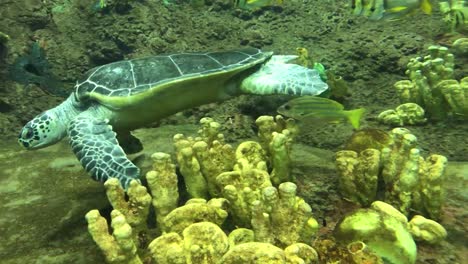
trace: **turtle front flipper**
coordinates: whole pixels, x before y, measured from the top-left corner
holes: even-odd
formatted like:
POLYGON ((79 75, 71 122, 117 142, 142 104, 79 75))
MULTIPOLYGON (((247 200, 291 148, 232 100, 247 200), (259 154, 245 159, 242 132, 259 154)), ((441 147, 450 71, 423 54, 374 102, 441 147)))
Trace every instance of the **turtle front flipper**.
POLYGON ((291 64, 284 62, 280 59, 273 59, 277 56, 273 56, 271 61, 268 62, 257 71, 243 80, 240 88, 242 92, 247 93, 264 95, 275 94, 300 95, 319 95, 328 89, 328 85, 323 81, 321 79, 318 71, 294 64, 291 64))
POLYGON ((128 158, 116 139, 116 134, 112 129, 107 120, 91 117, 92 116, 79 116, 70 122, 68 129, 68 135, 70 139, 70 144, 73 151, 86 171, 91 174, 93 179, 104 182, 109 178, 118 178, 123 188, 127 189, 131 180, 138 179, 140 172, 139 168, 134 165, 128 158))

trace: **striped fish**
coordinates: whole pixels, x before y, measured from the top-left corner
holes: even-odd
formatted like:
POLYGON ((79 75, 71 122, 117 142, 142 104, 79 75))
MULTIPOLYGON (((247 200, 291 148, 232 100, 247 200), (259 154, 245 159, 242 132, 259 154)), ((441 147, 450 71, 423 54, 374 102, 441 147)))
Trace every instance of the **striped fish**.
POLYGON ((361 108, 352 110, 344 110, 344 106, 337 102, 330 99, 312 96, 303 96, 291 100, 278 108, 277 112, 282 115, 288 117, 304 122, 322 122, 333 123, 348 122, 356 129, 360 129, 360 122, 361 118, 365 112, 365 108, 361 108))

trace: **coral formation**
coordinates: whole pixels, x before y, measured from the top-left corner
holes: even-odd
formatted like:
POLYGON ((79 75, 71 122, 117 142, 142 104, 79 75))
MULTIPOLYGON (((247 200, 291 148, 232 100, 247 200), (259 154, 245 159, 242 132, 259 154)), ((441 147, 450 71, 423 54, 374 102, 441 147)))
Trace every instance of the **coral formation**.
POLYGON ((338 223, 334 233, 336 239, 344 243, 352 243, 358 241, 366 241, 366 245, 372 249, 376 254, 388 260, 392 263, 415 263, 417 251, 415 243, 407 227, 407 221, 405 216, 389 205, 381 202, 374 202, 371 209, 359 209, 348 215, 338 223), (391 236, 393 239, 386 239, 391 236))
POLYGON ((113 210, 111 214, 113 234, 109 234, 108 225, 107 220, 100 215, 98 210, 92 210, 86 214, 86 219, 88 223, 88 228, 89 232, 105 256, 107 263, 116 263, 141 264, 142 262, 137 253, 137 247, 132 238, 132 229, 126 220, 124 215, 117 210, 113 210))
POLYGON ((459 82, 456 80, 450 79, 452 80, 444 80, 438 83, 437 88, 441 91, 445 98, 445 99, 450 107, 453 114, 455 118, 468 119, 468 77, 464 77, 459 82))
POLYGON ((380 151, 370 148, 358 153, 351 150, 345 150, 337 152, 336 157, 337 167, 340 174, 339 189, 342 196, 354 202, 367 206, 375 200, 377 193, 378 178, 380 170, 380 151))
POLYGON ((337 225, 334 231, 335 238, 344 243, 349 243, 347 248, 362 245, 357 248, 363 248, 362 241, 366 241, 366 245, 379 256, 390 261, 392 263, 415 263, 417 252, 416 245, 414 240, 424 241, 430 243, 438 243, 446 237, 446 232, 444 228, 436 222, 417 215, 409 221, 400 211, 388 204, 380 201, 376 201, 371 204, 370 209, 359 209, 345 216, 337 225))
POLYGON ((364 205, 368 205, 376 199, 378 183, 380 179, 384 183, 382 199, 391 204, 407 216, 412 209, 433 219, 438 219, 444 198, 444 172, 447 160, 444 156, 434 154, 425 159, 420 155, 420 151, 416 147, 417 139, 409 130, 402 128, 394 128, 390 134, 392 140, 387 146, 380 149, 367 149, 358 153, 351 150, 344 150, 336 153, 336 163, 340 179, 340 191, 344 197, 354 202, 364 205))
POLYGON ((208 201, 198 198, 194 198, 187 201, 185 205, 177 208, 170 212, 163 220, 164 232, 171 232, 182 233, 185 228, 194 223, 202 221, 207 221, 221 226, 228 215, 226 209, 226 204, 224 199, 220 198, 215 198, 208 201))
POLYGON ((267 243, 255 242, 249 242, 247 243, 239 244, 230 249, 223 257, 219 263, 235 264, 240 263, 259 264, 263 263, 270 264, 281 264, 285 263, 289 264, 308 263, 317 263, 318 256, 315 250, 311 247, 305 244, 299 243, 291 245, 283 250, 277 247, 267 243))
POLYGON ((175 167, 172 163, 171 158, 169 154, 158 152, 160 153, 154 153, 151 157, 154 163, 152 170, 147 173, 146 176, 147 183, 150 188, 152 196, 152 205, 155 210, 157 226, 161 229, 163 228, 164 218, 173 210, 177 207, 179 196, 177 184, 178 184, 177 176, 175 172, 175 167))
POLYGON ((391 109, 380 113, 377 118, 379 122, 393 126, 417 125, 426 123, 427 119, 425 117, 425 113, 422 107, 415 103, 406 103, 399 105, 395 110, 391 109))
MULTIPOLYGON (((233 171, 223 172, 216 179, 218 185, 222 191, 222 195, 230 202, 230 211, 232 214, 236 223, 241 226, 250 227, 252 208, 253 203, 262 198, 262 191, 264 188, 272 186, 268 172, 263 169, 259 169, 245 158, 243 159, 239 159, 238 163, 233 171)), ((253 147, 258 150, 259 145, 255 142, 248 141, 241 143, 237 149, 246 149, 245 145, 251 146, 249 149, 253 147)), ((267 165, 262 160, 260 164, 267 165)))
POLYGON ((352 258, 355 263, 365 263, 382 264, 384 263, 382 259, 373 253, 365 243, 361 241, 356 241, 349 243, 347 246, 348 252, 351 253, 352 258))
MULTIPOLYGON (((453 80, 454 55, 450 53, 446 47, 435 46, 428 47, 429 55, 422 57, 412 58, 408 64, 406 73, 410 80, 404 80, 396 82, 394 86, 398 93, 401 103, 414 103, 422 107, 427 113, 429 118, 436 120, 444 120, 450 115, 457 117, 467 118, 468 106, 468 97, 465 86, 465 80, 458 84, 457 80, 453 80)), ((400 114, 391 113, 387 112, 381 113, 381 118, 390 124, 405 123, 400 114)), ((421 111, 414 106, 410 109, 406 109, 412 117, 413 122, 422 122, 421 111)), ((406 122, 411 125, 410 119, 406 122)))
POLYGON ((148 193, 145 187, 140 185, 137 181, 132 181, 127 191, 128 199, 127 201, 125 193, 120 186, 119 180, 116 178, 112 178, 105 182, 106 194, 110 203, 114 209, 118 211, 125 216, 126 222, 133 227, 135 235, 146 228, 146 221, 148 217, 150 205, 152 197, 148 193))
MULTIPOLYGON (((243 228, 234 230, 228 238, 220 227, 226 218, 228 213, 223 209, 227 205, 222 198, 216 198, 207 202, 202 199, 191 199, 184 206, 176 208, 166 215, 162 221, 164 234, 151 242, 148 247, 151 258, 159 263, 219 263, 236 263, 239 251, 246 261, 253 261, 258 258, 263 259, 268 262, 243 262, 244 263, 313 263, 318 258, 314 249, 306 244, 296 243, 302 241, 310 243, 312 236, 317 230, 318 224, 311 216, 311 209, 303 200, 295 196, 295 185, 291 183, 284 183, 280 188, 280 201, 270 200, 273 204, 258 201, 254 202, 259 218, 254 215, 252 220, 253 230, 243 228), (274 245, 279 244, 285 247, 284 251, 274 245), (255 242, 265 239, 272 243, 255 242)), ((92 210, 86 215, 89 231, 96 242, 103 252, 108 263, 141 263, 148 252, 144 252, 145 244, 141 242, 144 233, 150 233, 147 227, 142 230, 142 220, 146 220, 144 216, 147 209, 147 200, 148 194, 145 187, 133 180, 128 190, 139 195, 132 194, 128 202, 120 200, 124 191, 120 186, 117 180, 109 180, 105 183, 113 191, 108 191, 109 200, 124 210, 131 209, 127 213, 129 217, 124 216, 119 210, 115 209, 111 212, 113 233, 109 234, 106 221, 97 210, 92 210), (145 201, 143 207, 141 201, 145 201)), ((264 193, 269 191, 278 192, 273 186, 264 193)))
POLYGON ((209 196, 216 197, 222 192, 225 186, 219 184, 217 178, 223 172, 227 173, 231 171, 235 174, 247 170, 254 169, 256 173, 268 173, 267 163, 271 165, 271 181, 276 184, 292 180, 290 174, 290 147, 296 131, 294 125, 291 120, 286 120, 279 116, 275 119, 270 116, 260 116, 256 122, 259 129, 258 135, 260 143, 250 141, 244 142, 235 150, 224 141, 224 136, 219 132, 221 125, 210 118, 204 118, 200 119, 201 128, 198 132, 200 137, 193 138, 178 134, 174 136, 177 160, 189 194, 192 197, 208 198, 209 196))
POLYGON ((234 150, 230 145, 224 142, 224 136, 219 133, 220 125, 211 118, 203 118, 200 120, 201 128, 198 132, 200 136, 195 138, 189 137, 185 137, 181 134, 174 135, 174 143, 176 150, 176 154, 182 176, 184 177, 188 193, 193 197, 202 197, 206 198, 209 194, 214 197, 218 196, 220 192, 216 185, 216 177, 222 172, 231 170, 236 160, 234 150))
MULTIPOLYGON (((370 209, 360 209, 345 217, 335 228, 335 237, 340 245, 327 240, 313 242, 319 253, 311 245, 320 226, 312 216, 312 209, 304 200, 296 195, 297 186, 291 182, 282 182, 277 188, 273 186, 267 165, 268 155, 274 152, 265 151, 260 143, 253 141, 242 142, 234 152, 230 146, 225 148, 231 151, 230 157, 234 156, 235 164, 212 179, 215 192, 207 191, 207 195, 218 194, 212 199, 193 198, 178 208, 177 176, 169 154, 157 153, 152 154, 153 169, 145 175, 152 195, 137 181, 132 181, 127 192, 128 200, 117 179, 109 179, 105 184, 107 196, 114 209, 111 214, 112 235, 108 230, 107 221, 94 209, 86 215, 90 234, 103 252, 108 263, 146 263, 152 260, 161 263, 318 263, 319 259, 342 261, 349 263, 382 263, 383 258, 395 263, 414 263, 416 256, 416 240, 436 244, 446 237, 446 230, 436 222, 417 215, 409 223, 406 216, 390 205, 379 201, 373 202, 377 197, 378 180, 382 178, 389 187, 385 196, 407 215, 409 206, 436 215, 440 208, 442 188, 437 188, 443 181, 444 159, 432 156, 426 160, 420 157, 415 145, 415 137, 405 129, 397 128, 389 136, 377 137, 384 146, 381 150, 367 149, 358 154, 352 151, 345 151, 337 154, 337 162, 341 167, 342 178, 339 186, 345 196, 358 203, 368 205, 372 202, 370 209), (148 224, 152 205, 155 212, 157 229, 148 224)), ((222 134, 218 133, 217 123, 210 119, 204 119, 197 139, 179 136, 175 143, 177 150, 188 149, 201 142, 207 145, 200 149, 209 150, 208 145, 222 146, 222 134)), ((273 118, 261 117, 268 125, 261 129, 265 142, 273 142, 276 131, 271 131, 278 125, 273 118)), ((199 164, 194 171, 203 175, 199 164)), ((227 169, 217 163, 212 168, 227 169)), ((195 162, 201 153, 191 155, 195 162)))
POLYGON ((370 148, 377 149, 379 150, 389 145, 393 140, 391 136, 385 131, 380 129, 370 128, 366 128, 359 130, 355 131, 350 138, 346 141, 344 149, 348 150, 352 150, 359 153, 364 150, 370 148))
MULTIPOLYGON (((193 194, 202 187, 206 192, 206 196, 216 194, 223 198, 213 198, 208 201, 201 198, 191 198, 183 206, 177 207, 178 195, 175 167, 171 162, 168 154, 156 153, 151 156, 154 162, 153 169, 146 174, 148 185, 152 195, 148 193, 147 189, 136 181, 131 182, 127 192, 128 200, 117 179, 109 179, 105 184, 108 198, 114 208, 112 220, 125 232, 115 228, 113 234, 109 234, 105 221, 96 210, 91 211, 87 217, 90 232, 110 263, 121 263, 132 260, 135 264, 149 256, 159 263, 236 263, 239 250, 247 261, 254 261, 257 257, 268 262, 250 262, 254 263, 273 263, 277 260, 281 263, 312 263, 318 258, 315 250, 309 245, 318 229, 318 223, 312 216, 312 209, 303 199, 296 196, 296 185, 290 182, 282 182, 278 188, 273 187, 268 173, 266 152, 258 142, 247 141, 240 144, 234 154, 236 163, 232 168, 219 174, 215 179, 213 190, 208 194, 207 180, 200 183, 186 182, 188 192, 193 194), (232 231, 228 238, 221 229, 230 212, 232 225, 240 228, 232 231), (151 203, 155 209, 157 229, 153 230, 147 225, 151 203), (147 245, 148 237, 160 232, 164 234, 147 245)), ((200 149, 210 151, 218 146, 225 149, 232 150, 228 144, 223 147, 222 134, 218 133, 218 124, 211 119, 204 118, 201 123, 200 138, 186 138, 181 135, 176 136, 175 144, 181 173, 187 173, 191 178, 194 174, 205 180, 200 164, 210 166, 208 171, 225 170, 226 166, 206 159, 199 163, 198 157, 207 157, 210 153, 199 153, 200 149), (181 152, 196 149, 196 153, 181 157, 181 152), (202 148, 197 148, 201 143, 206 145, 202 148)), ((275 145, 276 150, 270 149, 270 153, 283 157, 288 154, 278 142, 271 144, 280 133, 272 130, 269 145, 275 145)), ((289 135, 285 128, 280 135, 289 135)), ((267 138, 265 126, 262 133, 267 138)), ((282 144, 288 144, 281 140, 282 144)))
POLYGON ((157 238, 150 243, 148 248, 154 261, 161 264, 210 263, 218 263, 223 256, 229 249, 229 244, 227 236, 218 225, 210 222, 202 222, 192 224, 185 228, 181 234, 173 232, 167 233, 157 238))
POLYGON ((465 1, 452 0, 454 1, 439 1, 439 7, 441 12, 444 16, 443 20, 444 20, 451 33, 458 31, 468 30, 468 9, 465 5, 465 1))
POLYGON ((251 221, 256 241, 267 242, 281 247, 285 247, 294 243, 299 242, 309 243, 318 230, 319 226, 317 222, 312 216, 312 209, 303 199, 296 196, 296 185, 290 182, 281 183, 278 189, 271 187, 264 188, 262 192, 262 199, 252 203, 252 219, 251 221))
POLYGON ((286 119, 279 115, 275 117, 267 116, 260 116, 255 122, 258 127, 258 135, 260 143, 267 153, 268 160, 272 167, 271 178, 273 183, 277 185, 283 182, 292 180, 290 173, 290 166, 291 162, 290 153, 291 144, 295 136, 298 132, 298 129, 293 119, 286 119))

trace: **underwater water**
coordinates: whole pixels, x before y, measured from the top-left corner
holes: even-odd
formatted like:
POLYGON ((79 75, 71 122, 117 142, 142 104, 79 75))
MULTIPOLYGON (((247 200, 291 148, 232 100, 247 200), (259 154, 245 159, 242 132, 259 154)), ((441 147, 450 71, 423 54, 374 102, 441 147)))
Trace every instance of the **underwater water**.
POLYGON ((468 4, 463 1, 431 1, 432 11, 428 14, 426 1, 387 1, 387 7, 373 1, 321 0, 257 1, 48 0, 0 1, 0 240, 0 263, 398 263, 464 263, 467 257, 468 109, 468 4), (110 175, 123 166, 127 175, 137 171, 130 162, 138 168, 142 186, 131 183, 126 196, 118 186, 95 181, 87 172, 99 166, 110 175), (68 100, 74 100, 74 106, 62 106, 57 118, 41 124, 24 126, 38 115, 68 100), (67 139, 36 150, 24 149, 67 133, 71 134, 73 149, 67 139), (209 63, 187 52, 227 51, 209 63), (67 99, 77 82, 102 87, 90 95, 85 85, 73 99, 67 99), (295 61, 273 64, 269 53, 299 56, 295 61), (299 104, 291 101, 297 91, 322 97, 299 104), (133 60, 128 69, 107 65, 97 74, 89 69, 124 60, 133 60), (107 117, 116 129, 125 155, 115 143, 112 132, 103 121, 107 117), (142 144, 125 140, 125 124, 139 127, 131 132, 142 144), (261 95, 256 88, 266 83, 277 89, 273 95, 261 95), (138 64, 136 59, 163 54, 172 55, 138 64), (135 98, 130 99, 137 76, 142 84, 135 98), (249 56, 229 51, 241 49, 256 53, 249 56), (113 98, 107 93, 118 86, 123 89, 113 98), (256 119, 262 116, 277 116, 279 111, 284 117, 275 119, 256 119), (162 155, 152 156, 156 152, 168 153, 173 167, 162 155), (271 65, 272 75, 265 74, 263 65, 271 65), (90 113, 78 122, 76 113, 90 113), (393 7, 397 17, 387 17, 393 7), (321 88, 327 82, 329 89, 322 93, 321 88), (298 89, 291 92, 290 82, 298 89))

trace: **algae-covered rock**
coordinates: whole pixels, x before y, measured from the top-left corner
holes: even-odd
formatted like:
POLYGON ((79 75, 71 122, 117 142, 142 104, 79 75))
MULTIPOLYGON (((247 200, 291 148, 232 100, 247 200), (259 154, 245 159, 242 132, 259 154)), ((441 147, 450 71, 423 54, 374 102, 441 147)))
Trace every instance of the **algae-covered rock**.
POLYGON ((438 243, 446 238, 447 232, 443 226, 436 222, 419 215, 416 215, 410 220, 409 225, 409 229, 411 233, 415 239, 420 241, 424 241, 431 244, 435 244, 438 243))
POLYGON ((401 222, 405 217, 395 209, 391 210, 395 213, 390 213, 380 210, 381 207, 376 206, 375 209, 359 209, 343 218, 337 225, 334 232, 335 238, 341 242, 348 243, 359 241, 366 241, 366 245, 374 252, 378 255, 394 264, 399 264, 403 263, 407 264, 416 263, 417 250, 416 245, 407 227, 407 221, 401 222), (398 217, 392 214, 399 215, 398 217))

